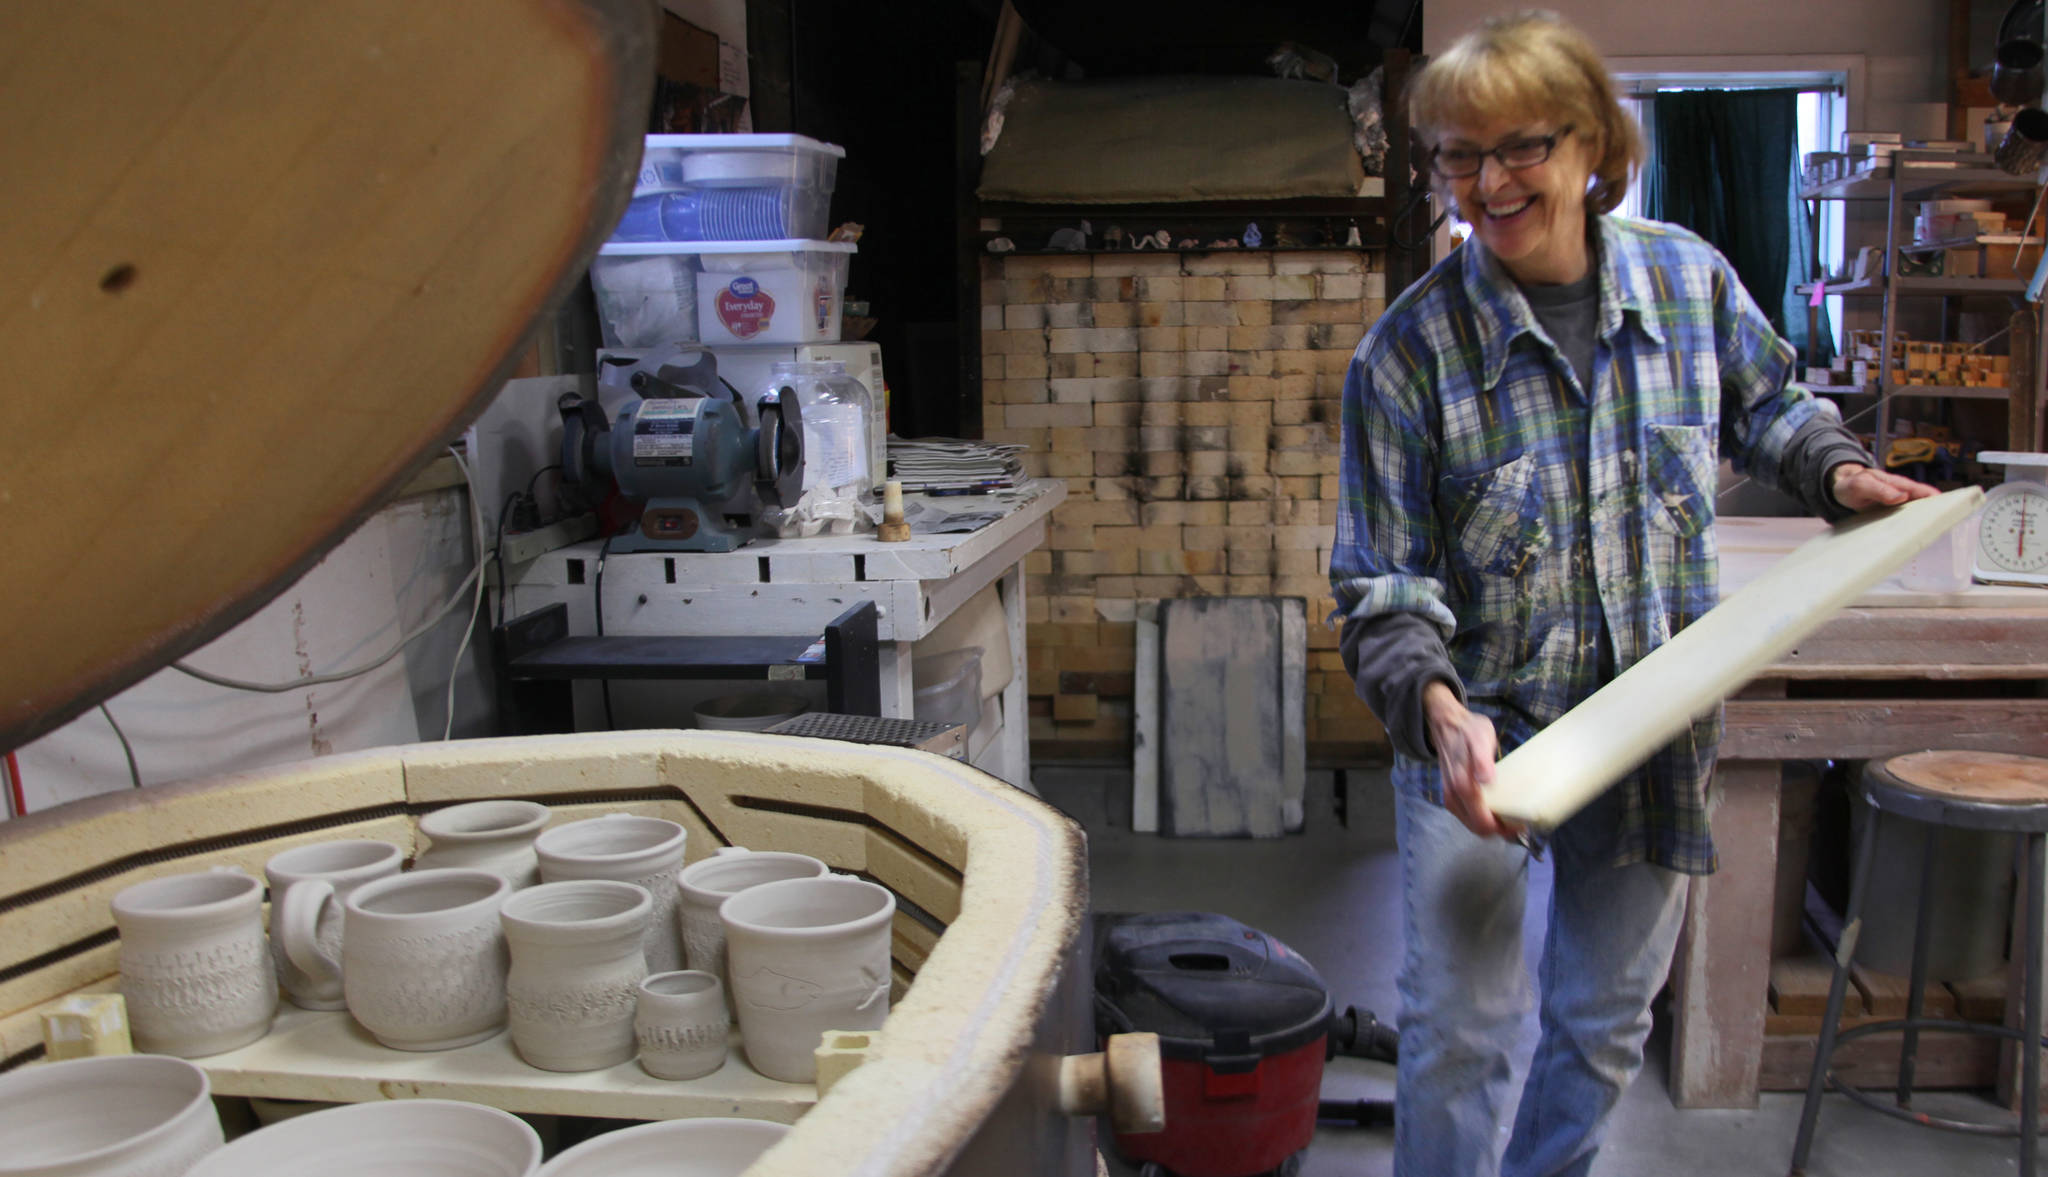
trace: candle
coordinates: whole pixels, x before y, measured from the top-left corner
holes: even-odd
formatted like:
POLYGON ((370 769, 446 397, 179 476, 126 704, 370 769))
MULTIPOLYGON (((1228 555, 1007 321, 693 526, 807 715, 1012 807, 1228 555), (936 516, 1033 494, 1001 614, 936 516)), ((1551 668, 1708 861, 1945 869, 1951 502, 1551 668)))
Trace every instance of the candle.
POLYGON ((887 480, 884 487, 884 500, 885 520, 901 521, 903 513, 902 490, 900 480, 887 480))

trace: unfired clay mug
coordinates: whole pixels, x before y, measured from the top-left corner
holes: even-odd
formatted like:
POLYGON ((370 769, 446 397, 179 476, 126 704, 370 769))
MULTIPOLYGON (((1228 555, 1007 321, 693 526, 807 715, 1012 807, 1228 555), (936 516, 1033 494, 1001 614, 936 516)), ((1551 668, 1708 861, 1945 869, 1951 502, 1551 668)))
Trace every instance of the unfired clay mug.
POLYGON ((635 1055, 634 1018, 638 984, 647 972, 642 946, 653 903, 645 889, 622 881, 587 879, 542 884, 516 893, 506 901, 500 914, 512 956, 507 985, 510 1030, 515 1048, 530 1065, 551 1071, 593 1071, 625 1062, 635 1055))
POLYGON ((551 811, 539 803, 521 800, 487 800, 457 805, 427 813, 419 819, 418 830, 431 844, 417 855, 414 869, 482 869, 505 876, 515 890, 539 882, 538 861, 532 844, 551 819, 551 811))
POLYGON ((346 1006, 358 1022, 388 1047, 417 1051, 451 1049, 489 1038, 506 1026, 508 952, 498 912, 513 888, 503 876, 488 871, 449 869, 416 871, 365 884, 346 899, 342 971, 346 1006))
POLYGON ((659 1079, 681 1080, 697 1078, 720 1069, 727 1055, 730 1021, 723 985, 717 976, 703 971, 689 970, 655 974, 640 982, 634 1026, 642 1068, 659 1079))
POLYGON ((264 866, 271 893, 271 946, 282 994, 302 1009, 333 1010, 345 1008, 340 964, 344 901, 361 885, 400 873, 404 852, 394 844, 375 840, 351 839, 297 847, 274 856, 264 866), (295 963, 286 942, 298 945, 301 959, 295 963))
POLYGON ((277 1005, 277 978, 265 939, 262 918, 262 881, 229 868, 168 876, 125 888, 112 899, 113 916, 120 932, 119 969, 133 1042, 139 1051, 193 1058, 218 1054, 252 1042, 268 1033, 277 1005))
POLYGON ((761 1074, 787 1082, 815 1082, 815 1051, 825 1031, 880 1029, 889 1012, 891 923, 896 906, 894 894, 877 884, 842 875, 771 882, 736 893, 719 909, 727 938, 728 966, 746 1057, 761 1074))
POLYGON ((821 877, 828 873, 827 864, 813 857, 792 852, 747 850, 741 847, 722 847, 710 856, 684 868, 678 876, 680 929, 688 968, 708 973, 720 980, 728 1015, 733 1012, 731 992, 727 978, 725 936, 717 911, 728 897, 750 887, 791 878, 821 877))
POLYGON ((536 841, 542 880, 549 883, 574 879, 606 879, 633 883, 649 891, 654 907, 643 945, 649 972, 673 971, 683 964, 676 912, 678 897, 676 875, 685 854, 686 831, 680 824, 662 819, 619 813, 560 825, 543 833, 536 841))
POLYGON ((0 1172, 19 1177, 181 1177, 204 1157, 222 1147, 223 1135, 205 1070, 187 1061, 151 1054, 126 1054, 82 1058, 20 1068, 0 1075, 0 1172))

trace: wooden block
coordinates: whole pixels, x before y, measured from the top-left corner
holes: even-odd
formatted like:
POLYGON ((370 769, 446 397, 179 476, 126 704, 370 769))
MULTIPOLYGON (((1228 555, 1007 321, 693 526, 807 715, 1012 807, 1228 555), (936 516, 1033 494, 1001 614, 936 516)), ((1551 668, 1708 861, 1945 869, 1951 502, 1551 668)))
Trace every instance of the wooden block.
POLYGON ((1966 980, 1948 982, 1947 987, 1955 999, 1958 1015, 1964 1021, 2002 1023, 2006 1002, 2007 978, 2003 971, 1988 976, 1966 980))
MULTIPOLYGON (((1833 968, 1833 960, 1818 953, 1772 959, 1770 970, 1769 997, 1772 1010, 1781 1015, 1824 1015, 1833 968)), ((1845 1014, 1863 1015, 1868 1011, 1860 992, 1852 986, 1845 996, 1845 1014)))
MULTIPOLYGON (((1916 1064, 1916 1085, 1923 1088, 1964 1087, 1989 1087, 1995 1078, 2000 1042, 1995 1039, 1955 1034, 1922 1034, 1916 1064)), ((1839 1045, 1830 1060, 1837 1074, 1859 1086, 1878 1089, 1896 1085, 1901 1042, 1898 1034, 1880 1034, 1839 1045)), ((1803 1091, 1809 1081, 1816 1041, 1815 1035, 1766 1036, 1763 1043, 1758 1087, 1765 1091, 1803 1091)))
MULTIPOLYGON (((1906 1015, 1909 990, 1909 978, 1874 972, 1859 964, 1851 966, 1851 983, 1863 996, 1868 1010, 1875 1016, 1901 1017, 1906 1015)), ((1955 997, 1946 986, 1936 983, 1926 985, 1923 997, 1924 1016, 1939 1017, 1953 1017, 1955 1013, 1955 997)))

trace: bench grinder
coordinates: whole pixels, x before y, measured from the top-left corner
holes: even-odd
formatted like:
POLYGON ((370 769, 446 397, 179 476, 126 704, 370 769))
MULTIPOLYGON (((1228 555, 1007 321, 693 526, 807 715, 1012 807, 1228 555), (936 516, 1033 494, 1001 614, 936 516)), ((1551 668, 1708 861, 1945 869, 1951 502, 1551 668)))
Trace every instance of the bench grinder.
POLYGON ((622 496, 644 501, 639 526, 612 537, 613 552, 728 552, 754 539, 757 515, 762 507, 793 506, 802 490, 804 461, 801 409, 793 389, 775 389, 760 396, 749 415, 733 390, 717 376, 715 357, 704 351, 685 362, 665 363, 653 372, 635 371, 630 385, 639 396, 624 403, 612 421, 598 402, 572 393, 557 402, 563 421, 562 465, 565 479, 602 493, 605 481, 615 481, 622 496))

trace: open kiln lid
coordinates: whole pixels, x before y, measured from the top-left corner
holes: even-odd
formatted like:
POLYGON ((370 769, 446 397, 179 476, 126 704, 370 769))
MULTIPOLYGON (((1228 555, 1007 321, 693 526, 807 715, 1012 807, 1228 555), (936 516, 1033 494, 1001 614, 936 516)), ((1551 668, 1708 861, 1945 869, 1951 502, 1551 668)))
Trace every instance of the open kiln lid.
POLYGON ((632 188, 654 75, 653 7, 638 0, 532 0, 436 4, 375 0, 285 6, 170 0, 133 6, 33 5, 3 21, 9 118, 0 137, 0 340, 12 385, 0 406, 0 529, 8 555, 0 586, 0 749, 17 747, 219 635, 288 586, 454 437, 497 390, 520 343, 570 288, 619 217, 632 188))

